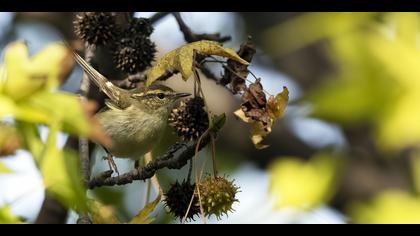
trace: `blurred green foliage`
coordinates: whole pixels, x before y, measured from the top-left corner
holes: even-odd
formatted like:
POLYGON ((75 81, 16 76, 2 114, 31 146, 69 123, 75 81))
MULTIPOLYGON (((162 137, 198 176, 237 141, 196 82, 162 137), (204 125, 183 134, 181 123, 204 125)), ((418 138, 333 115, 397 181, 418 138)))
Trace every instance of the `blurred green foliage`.
POLYGON ((335 192, 338 175, 340 157, 327 154, 321 154, 312 157, 310 161, 305 162, 295 157, 283 157, 272 163, 269 169, 270 177, 270 192, 275 202, 273 206, 277 208, 288 207, 294 207, 303 210, 308 210, 326 203, 329 201, 335 192))
POLYGON ((40 170, 47 193, 55 197, 68 207, 80 211, 87 211, 85 192, 81 182, 77 155, 70 151, 58 147, 57 138, 59 130, 86 137, 92 134, 91 124, 83 109, 82 104, 77 96, 56 91, 64 77, 70 73, 74 63, 70 52, 64 45, 57 43, 48 46, 33 57, 29 57, 28 49, 24 42, 15 42, 8 45, 5 51, 4 63, 1 67, 0 88, 0 118, 12 118, 16 131, 20 134, 22 141, 20 148, 30 151, 37 166, 40 170), (47 140, 43 142, 38 130, 38 125, 45 125, 49 128, 47 140))
POLYGON ((8 205, 5 205, 0 208, 0 224, 18 224, 23 222, 17 217, 12 214, 10 209, 8 205))
POLYGON ((390 190, 381 193, 369 202, 355 203, 349 206, 348 214, 349 214, 351 223, 378 224, 388 224, 392 223, 397 224, 420 224, 420 198, 409 194, 405 192, 396 190, 390 190))
MULTIPOLYGON (((346 129, 365 127, 371 127, 374 145, 383 156, 400 156, 403 150, 418 150, 420 142, 420 66, 420 52, 419 48, 420 17, 419 13, 303 13, 265 31, 263 40, 269 52, 281 58, 297 50, 301 50, 310 45, 322 45, 326 55, 334 65, 334 70, 329 72, 321 82, 315 81, 316 86, 305 93, 299 102, 311 105, 311 116, 335 123, 346 129)), ((322 197, 328 185, 327 171, 313 169, 294 160, 287 159, 274 164, 271 171, 272 179, 272 189, 278 188, 279 196, 286 195, 286 199, 277 202, 279 206, 286 205, 315 204, 327 198, 322 197), (293 197, 287 197, 289 192, 293 197)), ((351 222, 360 223, 420 223, 420 202, 418 196, 410 192, 389 190, 375 195, 369 202, 359 202, 347 207, 351 222)), ((412 170, 411 179, 417 194, 420 190, 420 163, 418 155, 414 155, 410 164, 412 170)))

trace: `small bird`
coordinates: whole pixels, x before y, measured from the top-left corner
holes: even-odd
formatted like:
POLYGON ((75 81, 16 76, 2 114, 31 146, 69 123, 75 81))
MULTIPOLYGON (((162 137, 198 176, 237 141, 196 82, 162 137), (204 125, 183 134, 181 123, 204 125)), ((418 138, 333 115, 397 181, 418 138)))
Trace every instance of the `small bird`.
POLYGON ((118 174, 118 171, 112 157, 127 158, 138 160, 145 154, 150 151, 158 144, 164 133, 167 123, 168 117, 174 105, 179 99, 191 95, 187 93, 177 93, 170 88, 162 85, 152 85, 148 88, 141 91, 137 89, 131 90, 126 90, 116 86, 87 63, 81 56, 74 52, 74 57, 77 62, 89 76, 94 83, 107 95, 109 99, 105 100, 106 107, 100 111, 95 115, 104 131, 111 139, 113 143, 112 147, 105 148, 108 155, 107 159, 118 174))

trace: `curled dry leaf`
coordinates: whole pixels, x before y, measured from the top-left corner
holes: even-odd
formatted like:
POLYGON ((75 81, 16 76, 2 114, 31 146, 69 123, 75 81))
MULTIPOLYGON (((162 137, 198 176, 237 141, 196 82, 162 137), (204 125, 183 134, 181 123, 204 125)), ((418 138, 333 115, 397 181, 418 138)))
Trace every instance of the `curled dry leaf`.
POLYGON ((262 144, 263 139, 272 131, 272 126, 274 122, 283 116, 288 100, 288 95, 289 93, 287 87, 283 87, 283 91, 275 96, 277 97, 271 96, 267 102, 260 80, 257 80, 255 83, 251 84, 242 97, 243 102, 240 109, 234 112, 235 116, 244 122, 251 124, 251 140, 257 149, 262 149, 269 146, 262 144))
POLYGON ((225 48, 218 43, 213 41, 203 40, 201 41, 194 42, 185 45, 168 53, 160 59, 157 62, 148 72, 146 85, 149 86, 156 80, 163 75, 169 71, 177 71, 181 73, 184 80, 187 80, 191 76, 193 72, 194 51, 202 55, 215 55, 229 58, 245 65, 249 64, 246 60, 242 59, 234 50, 229 48, 225 48))
POLYGON ((289 98, 289 92, 287 88, 288 87, 283 86, 283 91, 275 96, 270 96, 270 97, 267 104, 267 110, 268 114, 271 118, 275 120, 281 118, 284 114, 285 108, 289 98))
MULTIPOLYGON (((244 78, 247 78, 249 72, 248 69, 248 65, 240 63, 234 60, 230 59, 227 62, 227 67, 230 69, 225 69, 223 77, 220 81, 221 85, 226 85, 230 83, 233 94, 237 94, 238 92, 246 90, 246 86, 244 78)), ((243 59, 250 63, 253 57, 256 52, 256 48, 254 44, 249 40, 247 42, 243 43, 240 47, 239 51, 236 53, 243 59)))

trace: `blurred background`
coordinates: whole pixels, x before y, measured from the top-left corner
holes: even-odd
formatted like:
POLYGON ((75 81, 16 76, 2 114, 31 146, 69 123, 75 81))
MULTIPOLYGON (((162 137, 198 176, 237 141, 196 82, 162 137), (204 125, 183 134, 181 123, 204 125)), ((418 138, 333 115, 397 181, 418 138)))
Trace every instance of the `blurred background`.
MULTIPOLYGON (((286 85, 291 95, 284 119, 277 122, 264 142, 270 147, 257 151, 249 138, 249 127, 235 118, 232 113, 241 105, 240 96, 233 97, 228 91, 211 80, 204 80, 204 89, 210 108, 215 114, 226 113, 227 122, 217 140, 217 160, 220 174, 229 176, 241 190, 233 207, 235 211, 218 221, 211 217, 209 223, 420 223, 420 123, 420 13, 304 13, 282 12, 273 13, 188 12, 180 14, 187 25, 196 33, 219 33, 233 37, 223 46, 237 49, 250 35, 257 46, 257 52, 249 69, 259 78, 266 91, 276 95, 286 85)), ((0 207, 8 204, 13 214, 34 223, 45 197, 43 183, 30 154, 20 150, 15 155, 0 159, 0 164, 8 167, 13 172, 0 174, 0 207)), ((11 41, 22 39, 26 41, 31 53, 35 53, 52 42, 75 39, 72 21, 76 13, 0 13, 0 52, 11 41)), ((143 181, 123 186, 98 188, 88 193, 114 207, 121 219, 130 219, 145 205, 146 185, 143 181)), ((155 23, 155 30, 150 38, 157 44, 158 57, 186 43, 174 16, 168 15, 155 23)), ((181 171, 164 169, 157 173, 164 191, 177 179, 182 181, 188 173, 185 166, 181 171)), ((76 67, 61 89, 76 93, 80 86, 82 71, 76 67)), ((153 213, 157 223, 178 223, 161 204, 153 213)), ((102 160, 103 151, 97 150, 92 174, 108 169, 107 162, 102 160)), ((168 84, 178 90, 191 91, 193 85, 175 77, 168 80, 168 84)), ((199 166, 207 162, 206 169, 210 170, 211 151, 206 149, 199 154, 199 166)), ((173 132, 169 131, 156 153, 163 152, 175 139, 173 132)), ((116 159, 121 173, 130 170, 134 164, 126 160, 116 159)), ((151 17, 154 12, 137 12, 135 17, 151 17)), ((66 221, 73 224, 78 216, 72 212, 66 221)), ((63 145, 67 137, 64 133, 59 139, 63 145)), ((203 223, 199 218, 191 223, 203 223)))

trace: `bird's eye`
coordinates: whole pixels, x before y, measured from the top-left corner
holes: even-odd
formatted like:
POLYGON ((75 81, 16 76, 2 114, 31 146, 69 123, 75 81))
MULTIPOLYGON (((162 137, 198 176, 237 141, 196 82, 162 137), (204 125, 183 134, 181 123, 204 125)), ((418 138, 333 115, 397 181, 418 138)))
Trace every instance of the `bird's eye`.
POLYGON ((165 95, 162 93, 158 93, 157 96, 159 99, 164 99, 165 95))

